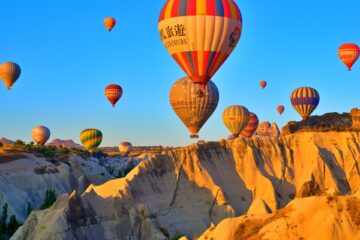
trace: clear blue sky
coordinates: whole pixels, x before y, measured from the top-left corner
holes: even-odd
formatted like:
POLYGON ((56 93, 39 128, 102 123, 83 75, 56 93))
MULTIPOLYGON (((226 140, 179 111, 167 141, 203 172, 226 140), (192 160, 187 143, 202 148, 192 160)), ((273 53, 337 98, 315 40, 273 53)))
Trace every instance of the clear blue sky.
MULTIPOLYGON (((4 85, 0 83, 0 135, 12 139, 31 140, 31 129, 38 124, 48 126, 52 133, 51 138, 73 139, 79 143, 79 131, 91 127, 100 129, 104 135, 103 146, 115 145, 127 139, 137 145, 183 145, 191 143, 188 132, 172 110, 168 98, 172 83, 185 75, 163 46, 157 30, 157 22, 160 11, 165 1, 134 0, 100 1, 71 0, 45 1, 6 0, 1 3, 0 26, 0 62, 11 61, 17 62, 22 68, 22 75, 11 91, 7 91, 4 85), (124 88, 124 94, 116 109, 112 108, 104 97, 103 88, 110 83, 118 83, 124 88), (117 25, 111 34, 103 27, 103 19, 108 16, 117 18, 117 25)), ((281 127, 290 120, 300 120, 297 114, 291 107, 289 96, 294 88, 305 85, 314 87, 320 92, 321 100, 315 115, 327 112, 343 112, 360 105, 360 63, 355 64, 352 72, 348 72, 337 56, 337 49, 343 42, 354 42, 360 44, 360 2, 356 0, 330 1, 326 0, 307 0, 299 1, 279 0, 275 1, 263 0, 254 1, 236 0, 243 16, 243 34, 238 46, 228 60, 213 78, 220 91, 220 102, 217 110, 200 132, 202 139, 215 140, 228 137, 229 133, 222 123, 221 116, 223 109, 228 105, 241 104, 257 114, 261 120, 276 121, 281 127), (286 110, 283 116, 277 115, 276 108, 279 104, 285 105, 286 110), (259 83, 264 78, 269 84, 265 91, 260 90, 259 83)))

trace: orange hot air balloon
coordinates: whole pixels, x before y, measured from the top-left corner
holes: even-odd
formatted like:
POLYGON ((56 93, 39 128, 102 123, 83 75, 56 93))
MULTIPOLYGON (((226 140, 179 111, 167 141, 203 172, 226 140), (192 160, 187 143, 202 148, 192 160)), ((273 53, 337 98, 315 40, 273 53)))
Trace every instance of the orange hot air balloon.
POLYGON ((112 105, 114 107, 120 98, 122 97, 123 91, 121 87, 121 86, 114 84, 110 84, 112 85, 108 85, 105 89, 105 95, 112 105))
POLYGON ((195 83, 201 84, 203 88, 222 65, 233 51, 237 45, 241 36, 242 30, 242 17, 239 9, 234 0, 168 0, 165 4, 159 16, 158 28, 162 42, 170 54, 192 81, 195 83))
POLYGON ((267 82, 266 81, 262 81, 261 80, 260 85, 264 90, 267 85, 267 82))
POLYGON ((350 72, 353 65, 357 60, 359 58, 360 52, 360 47, 353 43, 347 43, 342 45, 341 45, 339 49, 338 50, 338 55, 341 60, 347 67, 350 72))
POLYGON ((104 23, 105 27, 110 31, 113 29, 116 24, 116 22, 115 18, 110 17, 106 17, 108 18, 105 18, 104 23))
POLYGON ((36 126, 32 131, 32 137, 35 142, 40 145, 44 145, 48 140, 50 137, 50 131, 47 127, 43 126, 36 126))
POLYGON ((277 108, 277 112, 278 111, 280 115, 282 115, 285 109, 285 107, 281 105, 280 104, 277 108))
POLYGON ((0 76, 7 87, 10 90, 13 84, 17 81, 20 76, 21 72, 21 69, 19 65, 15 63, 11 62, 6 62, 0 65, 0 76))

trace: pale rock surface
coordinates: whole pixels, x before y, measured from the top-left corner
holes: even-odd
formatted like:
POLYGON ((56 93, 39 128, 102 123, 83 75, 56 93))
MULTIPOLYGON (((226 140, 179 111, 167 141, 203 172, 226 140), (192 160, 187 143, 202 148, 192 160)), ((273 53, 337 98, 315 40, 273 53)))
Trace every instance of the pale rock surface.
POLYGON ((215 227, 211 227, 197 240, 235 240, 258 239, 276 240, 280 239, 299 240, 297 239, 310 240, 347 240, 360 239, 360 214, 359 210, 360 206, 360 200, 358 195, 351 195, 349 196, 320 196, 295 199, 285 208, 278 211, 272 214, 254 215, 247 215, 236 218, 227 219, 223 221, 215 227))
MULTIPOLYGON (((325 195, 328 190, 341 194, 352 194, 360 189, 358 162, 360 158, 359 133, 345 132, 306 132, 287 136, 282 138, 257 137, 250 139, 239 138, 233 141, 224 141, 199 144, 155 155, 139 164, 126 177, 109 181, 99 186, 92 185, 80 196, 63 196, 52 209, 33 213, 13 239, 94 239, 163 239, 180 235, 184 235, 192 239, 198 237, 214 223, 213 229, 225 218, 234 217, 249 213, 255 213, 254 218, 262 219, 268 211, 278 215, 277 209, 283 208, 290 203, 286 210, 299 216, 294 219, 304 236, 311 230, 320 235, 320 230, 349 231, 354 231, 351 236, 357 236, 354 225, 344 217, 347 198, 338 198, 343 207, 340 219, 335 206, 331 212, 327 206, 327 196, 319 196, 292 200, 297 196, 307 194, 325 195), (304 225, 309 216, 302 216, 302 212, 307 213, 316 212, 313 224, 304 225), (75 207, 81 214, 75 214, 69 219, 68 212, 75 207)), ((287 218, 280 218, 278 223, 280 234, 286 234, 287 218)), ((231 220, 225 220, 222 225, 228 222, 232 226, 238 226, 231 220)), ((276 230, 276 224, 268 227, 276 230)), ((273 237, 274 231, 267 236, 273 237)), ((338 232, 340 237, 344 233, 338 232)))

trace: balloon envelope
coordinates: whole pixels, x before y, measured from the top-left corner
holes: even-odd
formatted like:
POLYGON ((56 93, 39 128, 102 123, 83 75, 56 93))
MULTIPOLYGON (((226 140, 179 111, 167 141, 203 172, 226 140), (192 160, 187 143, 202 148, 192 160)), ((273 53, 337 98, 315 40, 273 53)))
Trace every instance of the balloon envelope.
POLYGON ((350 71, 354 63, 358 60, 360 53, 360 47, 353 43, 347 43, 342 45, 341 45, 338 50, 338 55, 341 60, 347 67, 349 71, 350 71))
POLYGON ((285 109, 285 107, 281 105, 280 104, 277 108, 277 110, 280 115, 283 114, 283 113, 285 109))
POLYGON ((263 89, 267 86, 267 82, 266 81, 262 81, 261 80, 260 85, 263 89))
POLYGON ((6 62, 0 65, 0 76, 7 87, 8 89, 12 89, 11 88, 16 81, 17 81, 20 76, 21 72, 21 69, 19 65, 15 63, 11 62, 6 62))
POLYGON ((199 84, 194 84, 189 78, 185 77, 175 82, 172 87, 170 93, 170 102, 173 109, 177 115, 182 121, 191 133, 192 133, 191 138, 198 138, 198 133, 207 120, 208 120, 215 110, 218 104, 219 100, 219 93, 217 88, 215 84, 210 80, 203 90, 199 84))
POLYGON ((131 143, 127 142, 124 142, 122 143, 118 146, 119 150, 121 156, 126 157, 129 155, 132 150, 133 147, 131 143))
POLYGON ((242 136, 247 138, 251 138, 257 129, 259 125, 259 120, 256 114, 250 112, 250 118, 248 123, 242 131, 241 134, 242 136))
POLYGON ((170 54, 188 76, 195 83, 206 84, 222 65, 235 48, 241 36, 242 30, 242 17, 239 9, 233 0, 220 1, 220 0, 213 1, 203 0, 168 0, 162 10, 159 19, 158 27, 161 39, 170 54))
POLYGON ((241 132, 247 125, 250 119, 250 114, 247 108, 239 105, 234 105, 226 108, 223 113, 222 117, 225 125, 235 137, 238 137, 241 132))
POLYGON ((110 84, 112 85, 108 85, 105 89, 105 95, 109 101, 112 104, 113 108, 121 97, 122 97, 123 91, 121 87, 121 86, 114 84, 110 84))
POLYGON ((47 127, 43 126, 36 126, 32 131, 32 138, 34 141, 35 142, 40 145, 44 145, 47 142, 50 137, 50 131, 47 127))
POLYGON ((300 115, 304 120, 308 119, 311 114, 316 108, 318 105, 320 100, 320 96, 316 89, 309 87, 301 87, 294 90, 291 95, 291 102, 294 108, 300 115))
POLYGON ((96 129, 85 129, 87 130, 83 130, 80 134, 80 140, 82 143, 85 149, 89 151, 91 153, 93 153, 96 148, 101 144, 103 136, 100 130, 96 129))
POLYGON ((110 31, 113 29, 116 24, 116 22, 115 18, 109 17, 108 17, 104 19, 104 24, 106 28, 110 31))

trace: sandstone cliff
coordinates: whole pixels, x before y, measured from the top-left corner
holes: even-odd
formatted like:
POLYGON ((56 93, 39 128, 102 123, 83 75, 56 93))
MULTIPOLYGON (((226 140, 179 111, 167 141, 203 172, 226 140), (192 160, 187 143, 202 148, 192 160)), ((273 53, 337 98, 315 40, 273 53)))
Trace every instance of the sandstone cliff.
MULTIPOLYGON (((179 235, 185 235, 191 238, 199 237, 211 224, 219 224, 223 219, 247 214, 271 214, 284 207, 295 198, 326 195, 326 191, 330 190, 338 195, 355 193, 360 187, 360 176, 358 162, 360 158, 359 133, 353 132, 303 132, 280 138, 264 138, 240 139, 199 144, 154 155, 149 159, 142 162, 124 178, 116 179, 98 186, 91 186, 80 196, 75 192, 70 196, 64 194, 50 210, 33 212, 28 220, 17 232, 13 239, 166 239, 179 235)), ((328 218, 335 224, 341 224, 334 218, 328 218)), ((346 200, 341 200, 344 206, 346 200)))

